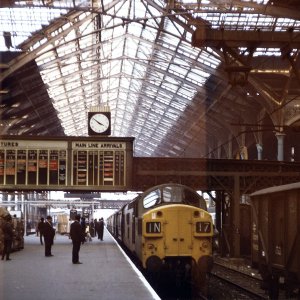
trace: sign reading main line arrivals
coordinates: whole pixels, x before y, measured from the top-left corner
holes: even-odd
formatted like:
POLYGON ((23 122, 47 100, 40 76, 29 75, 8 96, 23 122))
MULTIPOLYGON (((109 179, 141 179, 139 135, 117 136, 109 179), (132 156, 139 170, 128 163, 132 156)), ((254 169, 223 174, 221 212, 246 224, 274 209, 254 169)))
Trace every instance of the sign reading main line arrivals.
POLYGON ((0 139, 0 189, 5 190, 87 190, 121 191, 126 190, 131 186, 131 180, 134 138, 94 137, 62 137, 2 136, 0 139))

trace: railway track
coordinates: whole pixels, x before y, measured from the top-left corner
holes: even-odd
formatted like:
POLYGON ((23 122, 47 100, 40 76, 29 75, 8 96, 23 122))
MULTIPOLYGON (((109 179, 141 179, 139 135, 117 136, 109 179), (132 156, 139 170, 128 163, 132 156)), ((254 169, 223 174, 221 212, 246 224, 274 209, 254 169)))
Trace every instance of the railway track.
POLYGON ((216 278, 222 282, 225 282, 233 287, 230 292, 232 294, 237 292, 234 289, 241 292, 246 294, 242 298, 249 296, 249 299, 269 299, 265 291, 261 289, 262 280, 256 276, 252 275, 236 270, 229 268, 228 267, 218 263, 215 263, 213 268, 211 272, 211 277, 216 278))

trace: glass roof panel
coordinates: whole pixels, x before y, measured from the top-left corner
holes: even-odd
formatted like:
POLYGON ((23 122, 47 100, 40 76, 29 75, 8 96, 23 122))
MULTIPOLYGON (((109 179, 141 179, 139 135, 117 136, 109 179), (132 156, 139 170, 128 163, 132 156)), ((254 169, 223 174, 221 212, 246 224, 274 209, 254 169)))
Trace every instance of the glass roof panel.
MULTIPOLYGON (((40 7, 30 8, 23 8, 0 8, 0 28, 5 28, 5 32, 9 33, 13 38, 11 39, 12 45, 10 46, 16 50, 19 48, 17 46, 25 40, 29 36, 34 32, 41 29, 42 25, 46 25, 52 20, 57 17, 59 17, 61 13, 63 14, 67 12, 66 10, 55 9, 51 10, 47 8, 40 7)), ((0 44, 0 51, 3 51, 7 50, 4 39, 1 39, 0 44)))
MULTIPOLYGON (((57 110, 66 134, 83 136, 87 135, 86 117, 91 105, 108 104, 112 112, 113 136, 136 136, 136 155, 151 155, 162 140, 173 135, 178 121, 184 119, 184 113, 193 103, 195 95, 203 93, 202 88, 210 77, 217 69, 220 63, 219 54, 209 47, 201 49, 191 47, 191 34, 195 26, 189 25, 189 21, 200 18, 212 24, 212 28, 217 29, 224 28, 228 30, 253 30, 262 29, 280 31, 285 31, 290 27, 300 30, 300 22, 286 18, 262 15, 256 12, 267 1, 238 1, 229 7, 219 1, 202 1, 194 0, 169 2, 162 0, 150 1, 112 1, 108 0, 94 1, 65 0, 61 1, 51 1, 51 6, 45 8, 43 2, 32 0, 32 7, 0 8, 0 24, 12 36, 12 45, 7 48, 8 39, 0 39, 0 50, 15 49, 24 41, 27 48, 36 51, 36 60, 54 106, 57 110), (171 6, 180 3, 180 10, 174 11, 171 6), (34 32, 38 33, 34 38, 27 40, 34 32), (53 20, 59 21, 46 27, 53 20), (181 10, 185 5, 189 10, 181 10)), ((280 55, 280 49, 257 48, 254 55, 280 55)), ((27 2, 16 1, 20 6, 27 2)), ((248 50, 241 47, 240 52, 248 50)))

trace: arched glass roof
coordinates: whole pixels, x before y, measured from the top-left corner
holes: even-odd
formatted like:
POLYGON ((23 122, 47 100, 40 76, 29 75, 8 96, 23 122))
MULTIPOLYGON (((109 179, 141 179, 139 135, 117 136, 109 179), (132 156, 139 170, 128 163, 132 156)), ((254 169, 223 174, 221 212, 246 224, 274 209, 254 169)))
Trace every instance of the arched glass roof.
MULTIPOLYGON (((259 30, 286 31, 289 27, 299 32, 300 26, 299 18, 295 18, 290 8, 288 19, 269 6, 266 14, 267 1, 173 1, 145 0, 113 1, 109 0, 79 1, 54 1, 32 1, 14 1, 16 7, 0 7, 0 25, 11 38, 11 45, 7 44, 9 39, 1 40, 0 49, 28 52, 36 62, 43 80, 66 135, 75 136, 87 136, 87 113, 95 106, 109 106, 112 116, 112 136, 135 136, 135 156, 186 156, 185 151, 191 146, 198 156, 204 156, 213 147, 220 142, 219 134, 223 134, 226 127, 227 135, 234 134, 234 129, 227 128, 229 123, 240 119, 250 111, 260 111, 261 107, 245 101, 239 89, 232 91, 225 73, 218 68, 224 60, 219 47, 192 47, 192 34, 196 28, 209 26, 210 29, 238 31, 242 30, 255 31, 259 30), (213 142, 206 144, 209 136, 213 142), (224 103, 215 105, 223 99, 224 103)), ((257 47, 251 57, 281 55, 281 48, 257 47)), ((240 46, 238 52, 247 55, 251 48, 240 46)))

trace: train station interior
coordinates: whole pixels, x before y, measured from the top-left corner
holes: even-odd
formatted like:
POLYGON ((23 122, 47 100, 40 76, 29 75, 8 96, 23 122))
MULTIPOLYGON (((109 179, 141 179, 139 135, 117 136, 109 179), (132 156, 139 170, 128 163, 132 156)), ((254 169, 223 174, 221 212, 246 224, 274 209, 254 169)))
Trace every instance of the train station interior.
MULTIPOLYGON (((293 229, 288 219, 300 225, 300 204, 296 192, 300 178, 300 2, 296 0, 35 0, 0 0, 0 207, 12 211, 17 221, 24 223, 25 248, 16 253, 20 260, 23 252, 30 255, 25 246, 37 251, 34 238, 38 218, 52 214, 58 229, 59 224, 67 224, 70 210, 76 209, 92 219, 107 216, 150 188, 165 183, 176 183, 188 186, 204 196, 217 233, 217 255, 239 261, 246 257, 256 267, 282 265, 281 256, 286 258, 281 268, 292 274, 288 279, 272 271, 270 282, 288 282, 290 294, 300 293, 300 289, 294 288, 300 281, 300 260, 294 257, 300 247, 300 231, 293 229), (283 190, 290 195, 282 204, 279 200, 279 187, 284 185, 283 190), (273 226, 280 233, 276 239, 269 241, 273 226), (274 208, 271 201, 276 201, 278 209, 274 208), (270 227, 263 227, 266 219, 270 227), (282 227, 275 225, 278 218, 282 227)), ((5 289, 6 284, 13 290, 13 283, 5 281, 0 264, 0 287, 5 289)), ((110 233, 106 231, 109 244, 104 247, 108 252, 113 243, 110 233)), ((17 299, 13 297, 0 291, 0 300, 17 299)), ((61 297, 57 294, 50 299, 70 299, 70 294, 61 297)), ((26 290, 25 300, 37 296, 26 290)), ((277 291, 271 290, 268 295, 278 296, 277 291)), ((159 297, 147 291, 147 297, 159 297)), ((95 299, 92 292, 86 299, 95 299)), ((16 296, 24 287, 20 286, 16 296)))

